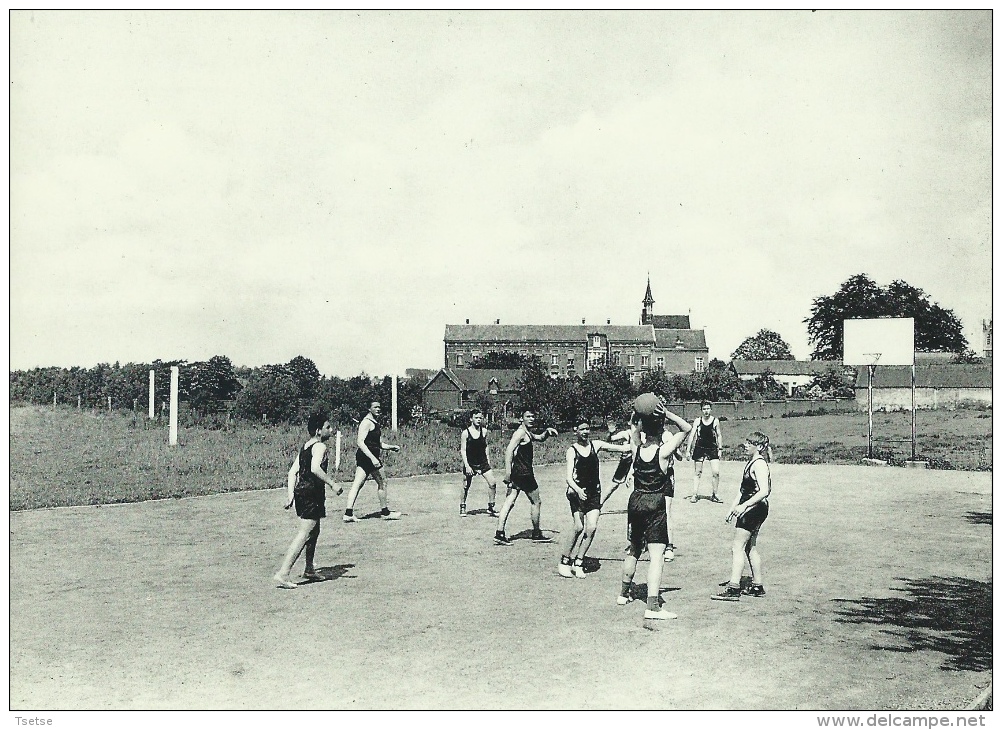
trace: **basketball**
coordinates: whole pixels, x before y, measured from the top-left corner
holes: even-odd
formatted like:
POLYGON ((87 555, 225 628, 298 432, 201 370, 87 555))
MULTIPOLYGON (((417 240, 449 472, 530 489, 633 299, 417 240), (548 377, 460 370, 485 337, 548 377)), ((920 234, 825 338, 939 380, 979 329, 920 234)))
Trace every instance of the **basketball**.
POLYGON ((662 405, 660 400, 654 393, 643 393, 634 400, 633 407, 634 411, 640 416, 644 418, 648 418, 655 415, 657 411, 662 409, 662 405))

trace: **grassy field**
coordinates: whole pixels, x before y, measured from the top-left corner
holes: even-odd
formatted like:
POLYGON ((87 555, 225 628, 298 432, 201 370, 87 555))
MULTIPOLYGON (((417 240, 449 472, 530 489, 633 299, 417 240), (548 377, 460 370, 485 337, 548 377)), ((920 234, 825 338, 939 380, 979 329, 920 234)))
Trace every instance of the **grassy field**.
MULTIPOLYGON (((272 488, 283 485, 288 464, 305 435, 300 429, 239 424, 233 430, 181 429, 177 448, 167 446, 165 425, 117 412, 109 414, 30 406, 11 409, 10 460, 10 509, 19 510, 47 507, 127 502, 272 488)), ((866 454, 866 414, 850 414, 724 422, 725 458, 741 459, 739 443, 750 430, 761 429, 771 436, 777 462, 855 464, 866 454)), ((933 459, 936 465, 968 470, 991 469, 991 411, 962 410, 919 413, 919 453, 933 459)), ((387 455, 387 471, 391 477, 458 472, 461 468, 458 432, 439 423, 416 428, 404 427, 396 434, 386 432, 386 440, 402 445, 402 452, 387 455)), ((909 414, 875 414, 875 431, 880 437, 905 438, 910 434, 909 414)), ((536 446, 536 463, 560 462, 571 437, 566 434, 536 446)), ((343 434, 340 480, 351 480, 354 467, 354 430, 343 434)), ((492 464, 503 467, 503 449, 511 433, 490 432, 492 464)), ((898 455, 908 455, 908 444, 896 444, 898 455)))
MULTIPOLYGON (((561 546, 528 541, 528 507, 521 499, 508 525, 516 544, 502 549, 490 541, 495 522, 482 513, 485 491, 479 483, 470 495, 471 517, 457 516, 459 476, 452 474, 390 480, 390 497, 405 519, 341 524, 338 500, 331 499, 316 557, 325 580, 292 591, 275 589, 270 580, 295 529, 295 517, 281 508, 281 490, 255 491, 190 499, 14 512, 10 520, 10 709, 241 709, 444 708, 960 710, 990 682, 992 662, 991 475, 984 473, 776 463, 771 513, 760 540, 768 596, 725 605, 708 599, 726 573, 732 529, 723 523, 724 505, 677 501, 673 510, 678 557, 666 568, 661 598, 680 617, 653 631, 643 628, 641 602, 616 607, 625 532, 625 489, 614 495, 601 521, 586 579, 560 579, 555 572, 561 546)), ((561 540, 570 523, 559 466, 540 467, 544 531, 561 540)), ((721 495, 730 500, 740 479, 740 463, 723 462, 721 495)), ((372 486, 359 496, 359 515, 377 510, 372 486)), ((646 563, 640 563, 638 594, 645 593, 646 563)))

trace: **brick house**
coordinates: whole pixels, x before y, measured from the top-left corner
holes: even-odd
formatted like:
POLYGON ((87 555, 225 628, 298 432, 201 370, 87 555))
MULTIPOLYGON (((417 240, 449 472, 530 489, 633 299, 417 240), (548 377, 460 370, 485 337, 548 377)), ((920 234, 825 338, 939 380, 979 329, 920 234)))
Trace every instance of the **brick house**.
POLYGON ((465 368, 459 369, 443 368, 423 387, 422 404, 426 412, 447 412, 472 408, 475 403, 477 394, 488 393, 500 408, 502 414, 507 414, 506 404, 510 404, 517 393, 516 384, 522 374, 522 370, 481 369, 465 368))
POLYGON ((704 370, 709 361, 704 330, 691 329, 689 315, 653 315, 653 301, 649 280, 639 325, 613 325, 607 320, 604 325, 588 325, 583 319, 581 325, 502 325, 498 320, 494 324, 480 325, 474 324, 446 325, 444 340, 444 368, 456 371, 467 368, 470 362, 491 352, 512 352, 538 357, 551 377, 580 376, 600 363, 610 363, 622 366, 635 381, 645 371, 659 368, 671 373, 687 373, 704 370))
POLYGON ((764 360, 756 361, 737 358, 731 361, 730 368, 742 381, 752 381, 767 371, 771 372, 775 380, 786 388, 788 395, 792 395, 794 388, 805 386, 810 383, 815 375, 823 374, 829 367, 841 367, 841 363, 833 361, 764 360))

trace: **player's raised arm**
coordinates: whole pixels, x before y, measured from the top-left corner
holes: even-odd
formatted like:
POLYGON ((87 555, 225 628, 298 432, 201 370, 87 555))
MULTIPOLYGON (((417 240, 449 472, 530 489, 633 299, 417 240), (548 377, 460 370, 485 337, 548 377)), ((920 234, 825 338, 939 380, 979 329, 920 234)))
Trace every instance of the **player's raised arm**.
POLYGON ((675 451, 688 437, 693 428, 686 420, 675 414, 668 409, 664 409, 666 420, 672 421, 680 430, 664 443, 663 449, 666 449, 669 453, 675 451))

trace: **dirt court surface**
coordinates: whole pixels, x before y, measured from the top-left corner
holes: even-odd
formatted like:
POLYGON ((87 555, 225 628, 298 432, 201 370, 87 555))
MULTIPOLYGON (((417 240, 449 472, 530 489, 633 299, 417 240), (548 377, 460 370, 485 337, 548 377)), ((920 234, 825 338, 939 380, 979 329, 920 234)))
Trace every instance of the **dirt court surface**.
MULTIPOLYGON (((508 523, 512 547, 494 546, 483 481, 475 483, 468 502, 473 516, 458 517, 459 476, 439 475, 389 481, 391 506, 406 513, 397 523, 370 518, 348 526, 340 520, 344 499, 328 491, 328 507, 316 559, 327 579, 292 590, 277 590, 270 581, 296 528, 294 515, 281 509, 282 491, 245 492, 179 500, 11 513, 10 563, 11 710, 114 709, 560 708, 565 709, 964 709, 988 684, 992 660, 990 473, 774 464, 771 513, 760 538, 768 597, 731 604, 708 600, 728 571, 731 529, 723 523, 727 505, 674 501, 676 560, 665 569, 662 596, 679 618, 651 632, 642 626, 643 603, 616 606, 625 536, 625 488, 609 502, 590 555, 597 558, 586 580, 558 578, 556 567, 570 520, 557 465, 537 469, 543 496, 543 529, 558 540, 552 545, 528 541, 528 502, 521 497, 508 523)), ((721 495, 729 503, 740 479, 740 462, 722 463, 721 495)), ((373 484, 364 487, 355 512, 374 513, 377 505, 373 484)), ((678 465, 678 496, 689 493, 691 462, 678 465)), ((647 562, 641 562, 635 581, 645 583, 647 562)))

